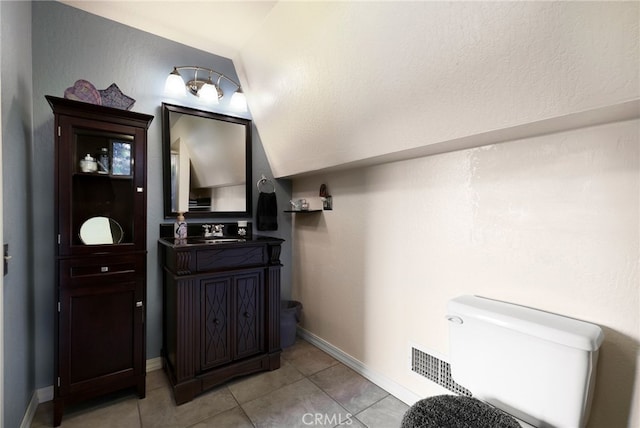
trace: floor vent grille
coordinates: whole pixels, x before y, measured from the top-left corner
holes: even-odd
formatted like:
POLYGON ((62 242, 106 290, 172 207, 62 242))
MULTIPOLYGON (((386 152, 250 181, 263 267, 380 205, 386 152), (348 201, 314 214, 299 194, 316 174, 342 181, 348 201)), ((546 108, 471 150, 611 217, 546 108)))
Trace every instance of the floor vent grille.
POLYGON ((459 395, 471 396, 472 394, 465 388, 455 382, 451 376, 450 364, 419 349, 412 347, 411 352, 411 370, 420 375, 459 395))

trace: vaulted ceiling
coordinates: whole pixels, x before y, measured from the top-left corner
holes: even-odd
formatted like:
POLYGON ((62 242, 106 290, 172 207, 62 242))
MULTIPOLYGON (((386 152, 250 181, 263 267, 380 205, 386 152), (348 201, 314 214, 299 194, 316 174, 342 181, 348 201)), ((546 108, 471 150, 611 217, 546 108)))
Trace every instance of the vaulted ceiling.
POLYGON ((602 116, 597 109, 619 106, 631 100, 636 111, 640 97, 638 2, 476 2, 253 1, 63 1, 72 6, 181 43, 233 59, 274 175, 282 177, 351 166, 372 164, 502 141, 574 126, 576 114, 592 111, 591 116, 602 116))
POLYGON ((73 1, 60 0, 61 2, 86 11, 127 25, 153 34, 224 57, 233 58, 260 26, 263 20, 277 2, 272 1, 73 1))

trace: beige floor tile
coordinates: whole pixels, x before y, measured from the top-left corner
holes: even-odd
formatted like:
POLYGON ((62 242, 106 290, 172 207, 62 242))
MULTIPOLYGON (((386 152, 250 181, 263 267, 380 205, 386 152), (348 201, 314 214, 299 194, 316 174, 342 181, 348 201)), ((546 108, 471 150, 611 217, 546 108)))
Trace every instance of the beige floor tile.
POLYGON ((160 428, 185 428, 237 406, 238 404, 226 387, 222 387, 197 397, 193 400, 176 407, 171 391, 167 388, 160 388, 148 392, 145 399, 139 401, 140 414, 143 427, 160 428))
POLYGON ((159 369, 146 373, 146 391, 147 393, 152 390, 159 388, 169 388, 169 381, 166 374, 163 369, 159 369))
MULTIPOLYGON (((147 391, 145 399, 140 400, 129 390, 66 409, 61 428, 249 428, 282 428, 336 426, 355 428, 397 428, 408 406, 401 402, 319 349, 299 338, 293 346, 284 350, 280 369, 241 378, 195 398, 190 402, 176 407, 166 374, 161 369, 146 374, 147 391)), ((53 405, 51 401, 38 406, 30 428, 52 427, 53 419, 53 405)))
POLYGON ((123 401, 117 401, 111 404, 102 405, 98 408, 88 408, 78 411, 71 411, 64 414, 61 427, 66 428, 85 428, 89 427, 94 428, 141 428, 141 423, 138 408, 138 399, 133 396, 123 401))
POLYGON ((267 395, 246 403, 242 406, 249 418, 257 428, 278 428, 282 427, 291 428, 312 426, 316 427, 327 426, 333 427, 349 419, 349 413, 315 385, 307 379, 303 379, 297 382, 283 387, 267 395))
POLYGON ((410 408, 405 403, 390 395, 372 406, 357 414, 356 418, 364 423, 369 428, 398 428, 406 411, 410 408))
POLYGON ((314 374, 309 379, 317 385, 331 397, 353 414, 358 413, 384 398, 388 393, 341 363, 314 374))
POLYGON ((303 375, 291 364, 283 360, 279 369, 273 371, 265 372, 238 380, 233 382, 228 385, 229 389, 239 403, 245 403, 266 394, 270 393, 283 386, 290 384, 303 378, 303 375))
POLYGON ((284 350, 282 354, 282 358, 290 363, 305 376, 309 376, 334 365, 339 363, 333 357, 305 341, 298 339, 293 346, 284 350))
POLYGON ((188 428, 254 428, 254 426, 240 407, 236 407, 231 409, 196 424, 188 428))
POLYGON ((53 402, 51 401, 39 404, 31 424, 31 428, 52 427, 53 425, 53 402))

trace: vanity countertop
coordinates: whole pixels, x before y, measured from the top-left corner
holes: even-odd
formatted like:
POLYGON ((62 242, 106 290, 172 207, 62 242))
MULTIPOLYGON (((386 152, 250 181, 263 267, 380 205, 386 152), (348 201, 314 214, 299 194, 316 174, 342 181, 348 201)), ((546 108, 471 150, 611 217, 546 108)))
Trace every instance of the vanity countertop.
POLYGON ((215 237, 189 236, 183 239, 179 239, 172 237, 163 237, 159 238, 159 243, 165 246, 176 249, 182 248, 203 247, 209 247, 213 246, 220 247, 231 247, 255 244, 261 244, 272 243, 279 244, 285 241, 283 239, 274 237, 259 235, 254 235, 250 237, 229 236, 215 237))

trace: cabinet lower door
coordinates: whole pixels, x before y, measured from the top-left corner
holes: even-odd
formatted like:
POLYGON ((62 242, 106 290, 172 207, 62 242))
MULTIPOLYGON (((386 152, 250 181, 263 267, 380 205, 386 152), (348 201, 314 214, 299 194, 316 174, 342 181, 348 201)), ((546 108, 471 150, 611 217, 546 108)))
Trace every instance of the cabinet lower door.
POLYGON ((143 347, 142 342, 144 309, 136 281, 117 284, 60 289, 59 356, 60 395, 75 394, 105 388, 127 382, 131 377, 143 373, 143 347))
POLYGON ((247 272, 234 274, 219 274, 204 278, 200 280, 201 300, 201 310, 200 319, 202 320, 201 337, 202 349, 200 370, 206 370, 236 360, 254 355, 264 351, 264 311, 263 274, 261 270, 252 270, 247 272))
POLYGON ((245 274, 234 276, 234 286, 236 309, 235 314, 236 320, 235 324, 236 328, 235 335, 235 354, 236 358, 240 358, 247 357, 262 351, 264 347, 263 320, 263 287, 262 272, 251 272, 245 274))
POLYGON ((231 324, 230 320, 231 312, 231 298, 230 293, 231 281, 231 277, 227 276, 206 278, 201 281, 202 317, 204 324, 202 330, 202 338, 203 348, 201 365, 202 369, 206 369, 229 362, 232 358, 231 351, 231 324))

